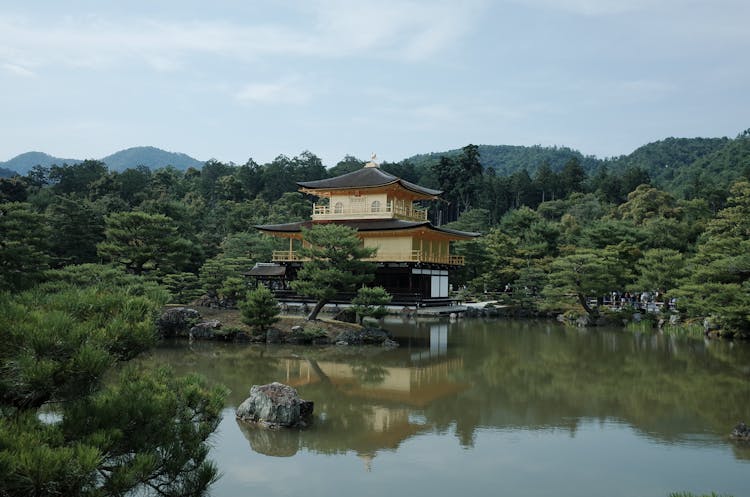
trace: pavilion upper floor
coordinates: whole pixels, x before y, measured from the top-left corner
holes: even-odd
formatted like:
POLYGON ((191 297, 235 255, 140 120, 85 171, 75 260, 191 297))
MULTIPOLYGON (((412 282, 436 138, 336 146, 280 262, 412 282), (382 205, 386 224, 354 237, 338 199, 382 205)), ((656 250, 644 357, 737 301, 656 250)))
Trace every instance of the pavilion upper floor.
POLYGON ((379 219, 401 219, 411 221, 427 221, 427 209, 406 198, 390 197, 387 192, 374 192, 360 193, 348 192, 342 193, 334 192, 329 196, 313 204, 312 220, 379 219))

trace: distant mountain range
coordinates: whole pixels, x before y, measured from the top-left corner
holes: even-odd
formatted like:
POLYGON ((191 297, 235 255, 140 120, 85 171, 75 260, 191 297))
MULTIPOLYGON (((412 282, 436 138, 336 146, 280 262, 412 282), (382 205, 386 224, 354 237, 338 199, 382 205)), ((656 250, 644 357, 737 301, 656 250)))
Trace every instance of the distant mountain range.
MULTIPOLYGON (((120 171, 142 165, 155 169, 170 165, 182 170, 192 167, 200 169, 204 163, 183 153, 169 152, 155 147, 145 146, 125 149, 99 159, 107 165, 110 170, 120 171)), ((32 168, 37 165, 48 167, 54 164, 59 165, 66 164, 70 165, 80 163, 83 159, 68 159, 56 157, 42 152, 28 152, 19 155, 5 162, 0 162, 0 177, 9 177, 15 173, 24 175, 32 168)))
POLYGON ((115 153, 101 159, 111 170, 120 171, 140 165, 146 166, 152 169, 156 169, 170 165, 182 171, 191 167, 201 169, 205 163, 183 153, 170 152, 154 147, 133 147, 115 153))
POLYGON ((33 167, 37 165, 48 167, 54 164, 62 165, 63 164, 74 164, 82 162, 82 160, 57 158, 45 153, 32 151, 21 154, 5 162, 0 162, 0 169, 8 170, 19 174, 24 175, 33 167))

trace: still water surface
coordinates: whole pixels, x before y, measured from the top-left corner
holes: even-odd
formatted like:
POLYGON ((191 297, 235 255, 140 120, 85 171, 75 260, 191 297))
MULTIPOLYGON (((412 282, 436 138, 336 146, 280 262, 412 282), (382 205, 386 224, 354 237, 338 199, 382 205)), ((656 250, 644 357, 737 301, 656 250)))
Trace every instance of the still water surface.
POLYGON ((600 497, 604 496, 665 497, 672 491, 715 492, 750 497, 750 447, 730 443, 727 434, 739 420, 750 420, 750 344, 694 341, 616 330, 577 330, 546 322, 490 320, 463 320, 452 324, 444 321, 390 322, 386 324, 402 345, 399 349, 271 346, 177 342, 161 347, 150 360, 171 364, 178 373, 197 372, 232 389, 211 455, 224 475, 212 489, 213 496, 399 496, 432 496, 480 495, 600 497), (272 431, 249 428, 236 422, 233 409, 246 397, 251 385, 279 381, 295 386, 303 398, 316 402, 314 426, 304 431, 272 431))

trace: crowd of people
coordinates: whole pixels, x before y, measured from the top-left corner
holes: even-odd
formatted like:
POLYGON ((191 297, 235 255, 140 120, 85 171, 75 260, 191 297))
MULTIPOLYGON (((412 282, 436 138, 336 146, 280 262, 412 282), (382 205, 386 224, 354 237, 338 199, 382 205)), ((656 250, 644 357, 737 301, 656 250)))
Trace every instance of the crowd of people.
MULTIPOLYGON (((609 294, 595 298, 591 298, 589 304, 595 306, 608 306, 613 309, 621 309, 625 307, 651 312, 656 312, 665 308, 671 310, 675 309, 676 303, 676 298, 666 298, 665 293, 658 291, 628 292, 613 291, 609 294)), ((515 290, 509 282, 503 289, 503 293, 513 293, 515 290)), ((536 288, 523 287, 524 292, 533 294, 536 293, 536 288)))
POLYGON ((608 306, 617 309, 628 306, 633 308, 651 312, 655 312, 664 308, 674 309, 676 302, 676 298, 667 299, 665 295, 659 291, 627 292, 612 291, 609 295, 600 297, 596 299, 596 304, 608 306))

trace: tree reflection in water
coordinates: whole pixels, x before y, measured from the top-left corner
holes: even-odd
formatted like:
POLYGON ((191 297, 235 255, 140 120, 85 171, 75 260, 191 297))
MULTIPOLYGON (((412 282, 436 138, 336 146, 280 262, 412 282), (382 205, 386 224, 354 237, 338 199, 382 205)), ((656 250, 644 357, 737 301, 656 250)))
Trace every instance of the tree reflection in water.
MULTIPOLYGON (((421 432, 447 432, 452 427, 462 446, 472 447, 478 429, 562 429, 574 436, 581 421, 595 419, 627 424, 644 436, 667 443, 726 444, 729 429, 750 412, 750 347, 743 343, 693 341, 652 334, 635 334, 620 330, 583 330, 564 328, 553 323, 465 320, 450 324, 436 323, 388 324, 403 345, 400 349, 271 346, 207 343, 172 343, 161 348, 149 359, 153 364, 168 362, 180 373, 198 372, 231 388, 228 407, 238 406, 252 385, 278 381, 297 387, 303 398, 315 401, 315 420, 311 428, 298 432, 268 432, 246 427, 241 428, 254 451, 269 455, 291 456, 301 449, 329 454, 354 451, 369 463, 380 450, 396 450, 403 441, 421 432), (442 341, 436 348, 429 339, 442 341)), ((750 460, 750 449, 733 445, 735 457, 750 460)))

